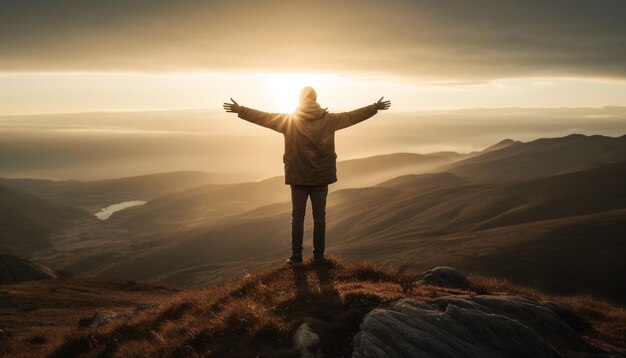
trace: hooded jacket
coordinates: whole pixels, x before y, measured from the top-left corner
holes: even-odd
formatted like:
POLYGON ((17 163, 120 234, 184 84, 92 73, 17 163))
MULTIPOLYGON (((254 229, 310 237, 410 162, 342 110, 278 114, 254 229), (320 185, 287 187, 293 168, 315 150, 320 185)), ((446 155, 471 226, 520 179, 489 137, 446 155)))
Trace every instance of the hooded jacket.
POLYGON ((283 157, 285 176, 285 184, 294 185, 327 185, 337 181, 334 136, 335 131, 348 127, 371 117, 378 112, 376 103, 350 112, 330 113, 320 107, 316 101, 309 99, 305 99, 293 114, 269 113, 241 106, 237 116, 251 122, 274 130, 284 135, 285 149, 283 157))

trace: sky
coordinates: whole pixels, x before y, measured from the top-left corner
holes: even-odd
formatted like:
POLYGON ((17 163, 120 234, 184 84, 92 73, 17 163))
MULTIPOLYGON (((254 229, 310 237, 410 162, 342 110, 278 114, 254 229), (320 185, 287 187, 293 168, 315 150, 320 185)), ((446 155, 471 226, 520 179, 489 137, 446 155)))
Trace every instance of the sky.
POLYGON ((0 176, 90 180, 175 170, 196 170, 251 174, 258 179, 282 173, 282 137, 223 112, 222 103, 232 98, 242 105, 272 112, 292 112, 297 105, 300 88, 308 85, 317 89, 319 103, 330 111, 343 111, 369 105, 383 96, 392 101, 391 110, 336 135, 338 160, 397 152, 476 151, 508 138, 525 141, 574 133, 622 136, 626 131, 626 1, 620 0, 471 0, 308 1, 92 0, 0 0, 0 176))
POLYGON ((62 1, 0 0, 0 115, 104 111, 130 111, 184 109, 221 110, 221 103, 231 97, 243 104, 270 111, 291 111, 297 104, 298 89, 309 84, 318 89, 320 103, 330 109, 343 110, 372 103, 381 96, 391 99, 395 111, 476 107, 595 107, 626 104, 626 1, 597 1, 577 0, 533 1, 490 0, 390 1, 232 1, 152 0, 122 1, 68 0, 62 1))

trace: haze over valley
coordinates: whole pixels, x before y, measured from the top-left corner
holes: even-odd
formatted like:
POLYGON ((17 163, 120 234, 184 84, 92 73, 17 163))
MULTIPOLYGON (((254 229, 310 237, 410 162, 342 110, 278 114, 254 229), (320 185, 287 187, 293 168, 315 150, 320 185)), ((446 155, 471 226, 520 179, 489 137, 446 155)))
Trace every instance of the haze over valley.
MULTIPOLYGON (((624 303, 626 292, 610 275, 626 273, 623 263, 626 205, 623 183, 626 176, 626 136, 612 137, 574 134, 563 137, 538 139, 527 142, 503 140, 479 151, 468 153, 443 152, 428 154, 395 153, 338 162, 340 182, 332 186, 328 202, 328 251, 345 258, 395 264, 406 264, 417 271, 439 264, 445 264, 483 274, 505 278, 560 294, 585 293, 624 303)), ((194 287, 209 285, 275 264, 289 247, 290 214, 289 191, 281 175, 257 181, 235 181, 233 175, 216 175, 203 172, 185 171, 94 181, 61 181, 2 178, 4 209, 9 219, 4 225, 3 249, 60 270, 109 277, 128 278, 194 287), (147 203, 120 210, 103 221, 94 216, 100 208, 133 200, 143 200, 147 203)))
MULTIPOLYGON (((0 116, 0 177, 79 180, 97 180, 165 172, 194 170, 224 175, 220 182, 232 182, 265 179, 283 172, 282 162, 283 146, 282 138, 271 131, 215 111, 195 110, 184 111, 85 113, 40 115, 0 116)), ((543 137, 559 137, 573 133, 618 136, 623 134, 626 120, 626 107, 603 107, 597 108, 486 108, 389 113, 336 134, 336 149, 339 161, 397 152, 428 153, 449 151, 464 153, 481 150, 506 138, 522 141, 528 141, 543 137)))

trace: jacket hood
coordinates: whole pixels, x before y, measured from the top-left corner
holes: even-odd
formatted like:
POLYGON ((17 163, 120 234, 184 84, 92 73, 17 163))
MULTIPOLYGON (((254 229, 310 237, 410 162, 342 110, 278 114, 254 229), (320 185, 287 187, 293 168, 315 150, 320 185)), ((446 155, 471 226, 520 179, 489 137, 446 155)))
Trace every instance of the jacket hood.
POLYGON ((326 109, 321 108, 319 104, 315 101, 307 98, 301 102, 294 113, 297 116, 303 119, 312 120, 320 118, 326 113, 326 109))

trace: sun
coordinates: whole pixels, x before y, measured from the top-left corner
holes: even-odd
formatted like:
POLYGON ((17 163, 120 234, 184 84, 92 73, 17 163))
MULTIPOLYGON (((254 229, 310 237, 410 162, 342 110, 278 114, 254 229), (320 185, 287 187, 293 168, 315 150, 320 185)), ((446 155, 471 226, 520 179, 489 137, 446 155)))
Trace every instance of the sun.
POLYGON ((302 88, 309 86, 315 88, 318 93, 325 88, 328 76, 323 74, 305 73, 276 73, 272 74, 268 74, 271 85, 272 96, 274 100, 273 110, 277 112, 286 113, 290 113, 295 110, 299 103, 299 95, 302 88))

